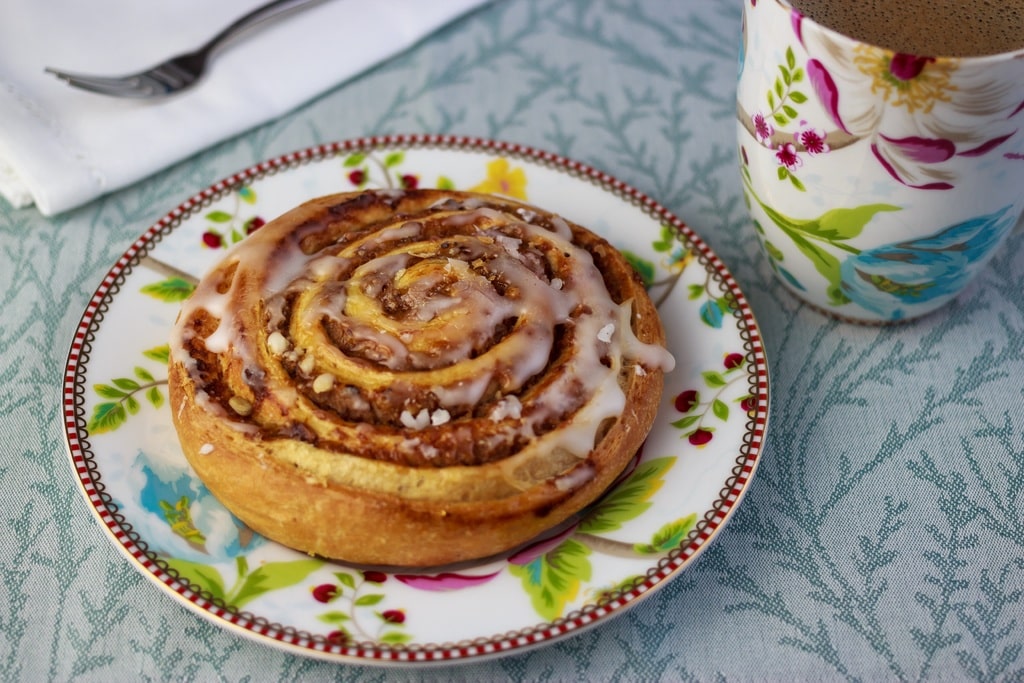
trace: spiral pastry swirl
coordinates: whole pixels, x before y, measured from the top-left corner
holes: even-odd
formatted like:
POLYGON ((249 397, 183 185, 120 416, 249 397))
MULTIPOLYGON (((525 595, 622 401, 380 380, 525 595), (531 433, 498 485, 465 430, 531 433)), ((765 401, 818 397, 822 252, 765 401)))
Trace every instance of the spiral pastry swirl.
POLYGON ((504 552, 569 518, 600 495, 633 457, 654 420, 664 373, 672 367, 658 316, 634 270, 613 247, 590 231, 535 207, 492 196, 439 190, 339 194, 310 201, 268 224, 241 243, 203 279, 182 309, 171 338, 170 390, 175 422, 187 458, 214 494, 246 524, 276 541, 317 555, 363 564, 430 567, 504 552))

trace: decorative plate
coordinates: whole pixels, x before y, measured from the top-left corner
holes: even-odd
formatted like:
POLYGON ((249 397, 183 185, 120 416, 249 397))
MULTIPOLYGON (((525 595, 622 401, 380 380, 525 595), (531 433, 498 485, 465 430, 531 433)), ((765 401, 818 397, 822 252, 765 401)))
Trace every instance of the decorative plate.
POLYGON ((396 665, 475 660, 524 650, 599 624, 635 604, 689 564, 733 512, 751 481, 761 450, 768 417, 768 372, 760 335, 745 298, 722 263, 693 231, 652 199, 601 172, 565 158, 513 144, 457 137, 399 136, 340 142, 296 152, 253 166, 194 195, 143 233, 110 270, 85 310, 69 352, 64 381, 65 426, 70 459, 89 506, 118 547, 144 575, 194 611, 218 625, 295 653, 343 662, 396 665), (678 367, 668 375, 657 421, 631 471, 576 524, 559 535, 499 561, 435 573, 408 574, 359 569, 299 554, 254 534, 223 508, 192 473, 178 445, 166 398, 167 339, 181 300, 188 296, 196 279, 223 256, 224 250, 284 211, 314 196, 369 187, 407 188, 417 186, 478 190, 524 199, 601 233, 625 253, 640 273, 660 310, 678 367))

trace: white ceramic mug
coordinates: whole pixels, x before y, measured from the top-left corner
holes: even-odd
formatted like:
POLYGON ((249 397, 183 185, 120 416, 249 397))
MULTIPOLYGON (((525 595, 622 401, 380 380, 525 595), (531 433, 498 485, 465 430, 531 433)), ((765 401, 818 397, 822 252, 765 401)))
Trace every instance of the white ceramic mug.
POLYGON ((1020 218, 1024 205, 1024 50, 982 57, 950 58, 902 54, 854 40, 811 21, 782 0, 744 0, 744 24, 737 97, 738 135, 744 191, 756 231, 774 272, 793 293, 821 310, 844 319, 876 323, 915 318, 939 308, 959 294, 981 270, 1020 218))

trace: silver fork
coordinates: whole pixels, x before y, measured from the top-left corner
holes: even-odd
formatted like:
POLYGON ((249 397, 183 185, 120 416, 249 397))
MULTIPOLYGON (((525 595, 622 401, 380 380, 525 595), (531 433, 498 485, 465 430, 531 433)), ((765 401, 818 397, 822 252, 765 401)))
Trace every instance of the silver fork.
POLYGON ((260 23, 297 9, 324 0, 274 0, 242 16, 194 51, 177 56, 143 71, 118 77, 98 76, 73 73, 48 67, 44 70, 77 88, 113 97, 144 99, 168 96, 191 87, 202 77, 213 53, 228 40, 260 23))

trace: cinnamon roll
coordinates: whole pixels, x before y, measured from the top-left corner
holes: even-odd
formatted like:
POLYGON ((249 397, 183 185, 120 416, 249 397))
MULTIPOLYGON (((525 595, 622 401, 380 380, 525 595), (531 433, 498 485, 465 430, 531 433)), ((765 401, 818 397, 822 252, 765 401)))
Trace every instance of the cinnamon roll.
POLYGON ((539 208, 495 196, 440 190, 352 192, 314 199, 272 221, 242 242, 202 279, 180 313, 172 333, 169 385, 174 422, 188 461, 213 494, 244 523, 272 540, 311 554, 358 564, 422 567, 455 563, 504 553, 562 523, 598 498, 624 470, 649 432, 660 401, 664 373, 673 367, 658 314, 635 271, 619 252, 595 233, 539 208))

